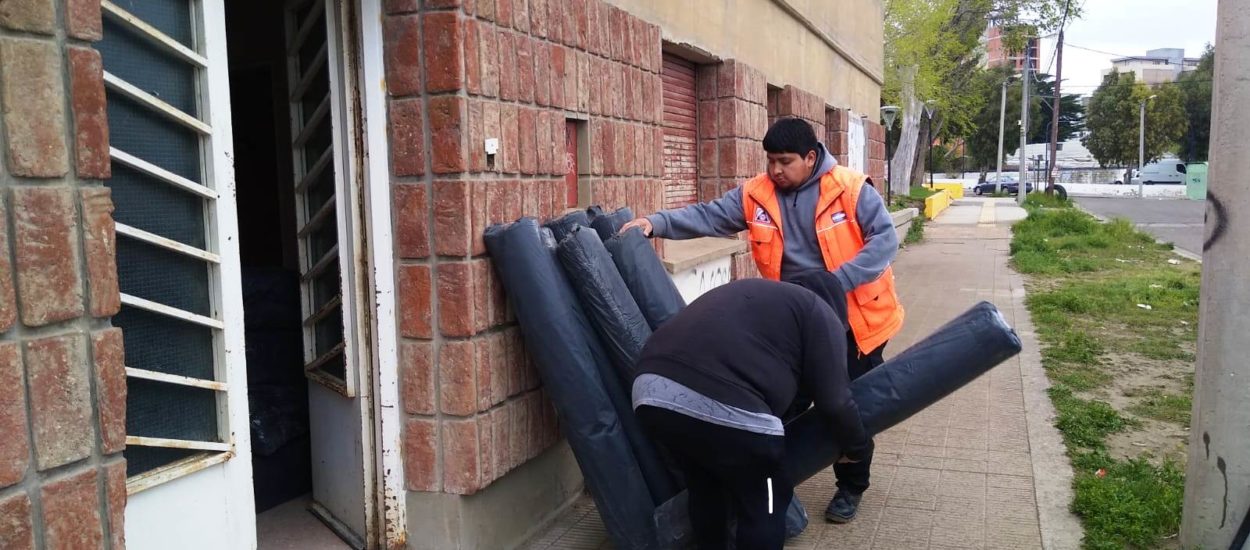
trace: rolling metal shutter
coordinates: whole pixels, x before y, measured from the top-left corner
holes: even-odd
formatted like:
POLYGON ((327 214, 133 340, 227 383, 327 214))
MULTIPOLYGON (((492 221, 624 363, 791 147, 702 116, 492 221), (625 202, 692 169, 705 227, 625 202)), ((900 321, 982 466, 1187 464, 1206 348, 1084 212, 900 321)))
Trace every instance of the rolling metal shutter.
POLYGON ((697 108, 695 86, 695 65, 685 60, 665 53, 662 68, 664 120, 664 171, 665 209, 697 203, 697 108))

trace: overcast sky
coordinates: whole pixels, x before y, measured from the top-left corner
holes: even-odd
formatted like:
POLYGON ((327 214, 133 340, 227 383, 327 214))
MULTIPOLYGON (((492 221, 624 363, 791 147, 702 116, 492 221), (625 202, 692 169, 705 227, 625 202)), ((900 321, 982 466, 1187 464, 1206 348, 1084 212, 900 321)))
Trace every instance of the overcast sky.
MULTIPOLYGON (((1091 94, 1101 81, 1103 70, 1111 67, 1110 59, 1120 56, 1144 55, 1147 50, 1159 48, 1184 48, 1186 57, 1199 57, 1207 43, 1214 43, 1217 0, 1072 0, 1085 3, 1083 17, 1068 24, 1065 37, 1063 93, 1091 94), (1072 47, 1077 46, 1118 54, 1114 56, 1072 47)), ((1043 40, 1041 70, 1054 73, 1052 58, 1056 40, 1043 40)))

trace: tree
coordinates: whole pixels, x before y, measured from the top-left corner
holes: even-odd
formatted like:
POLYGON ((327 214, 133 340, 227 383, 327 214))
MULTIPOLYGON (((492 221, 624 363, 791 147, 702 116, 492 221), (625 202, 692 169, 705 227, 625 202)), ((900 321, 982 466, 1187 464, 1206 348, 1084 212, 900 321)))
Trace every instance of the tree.
MULTIPOLYGON (((1051 135, 1051 127, 1053 115, 1053 110, 1050 105, 1053 101, 1054 95, 1054 83, 1053 76, 1041 73, 1035 81, 1031 93, 1038 101, 1039 109, 1036 116, 1030 119, 1030 128, 1029 143, 1049 143, 1051 135)), ((1084 129, 1084 108, 1080 101, 1080 96, 1076 94, 1062 94, 1061 103, 1058 142, 1067 141, 1084 129)))
POLYGON ((1092 96, 1086 118, 1086 125, 1090 133, 1082 141, 1102 166, 1136 166, 1138 161, 1139 141, 1139 107, 1142 101, 1147 101, 1145 161, 1150 162, 1161 157, 1163 153, 1175 147, 1188 128, 1186 111, 1179 87, 1174 85, 1162 85, 1152 88, 1136 81, 1133 73, 1112 72, 1105 76, 1102 83, 1092 96), (1154 100, 1147 100, 1152 95, 1156 96, 1154 100))
POLYGON ((1208 159, 1211 119, 1211 106, 1213 87, 1214 49, 1208 45, 1195 70, 1182 74, 1178 82, 1182 95, 1189 123, 1189 128, 1182 142, 1181 156, 1186 162, 1201 161, 1208 159))
POLYGON ((1077 18, 1080 9, 1066 0, 885 0, 885 85, 882 91, 883 102, 903 107, 900 136, 891 170, 900 186, 891 185, 897 191, 905 191, 906 183, 897 180, 913 180, 923 172, 919 162, 927 153, 929 143, 921 143, 921 136, 930 123, 917 113, 925 101, 932 101, 937 113, 929 130, 930 136, 952 142, 964 138, 978 129, 973 119, 982 109, 987 96, 977 87, 977 78, 983 71, 979 66, 979 40, 988 20, 1005 29, 1004 41, 1009 48, 1022 45, 1027 36, 1049 31, 1060 25, 1065 5, 1070 9, 1069 18, 1077 18))
MULTIPOLYGON (((974 130, 964 139, 971 166, 983 174, 996 168, 999 137, 999 127, 1001 112, 1002 84, 1008 80, 1006 119, 1003 130, 1004 155, 1009 155, 1018 148, 1020 133, 1019 119, 1021 91, 1018 79, 1012 80, 1013 71, 1010 67, 985 70, 980 77, 980 91, 986 99, 974 117, 974 130)), ((1042 98, 1033 94, 1030 103, 1030 135, 1035 135, 1048 121, 1042 122, 1042 98)))

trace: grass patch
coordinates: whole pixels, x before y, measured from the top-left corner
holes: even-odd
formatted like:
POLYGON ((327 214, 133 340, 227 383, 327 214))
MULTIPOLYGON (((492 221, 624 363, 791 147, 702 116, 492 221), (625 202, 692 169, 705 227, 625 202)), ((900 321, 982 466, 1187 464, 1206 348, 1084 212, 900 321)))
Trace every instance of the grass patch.
POLYGON ((911 187, 909 190, 909 195, 912 200, 921 200, 921 201, 937 193, 933 190, 926 187, 911 187))
POLYGON ((1056 425, 1062 434, 1075 470, 1073 511, 1081 517, 1086 529, 1085 548, 1153 547, 1178 530, 1183 489, 1183 467, 1173 462, 1151 463, 1149 448, 1136 456, 1112 456, 1107 447, 1107 437, 1120 432, 1150 428, 1141 419, 1151 419, 1188 426, 1191 405, 1192 375, 1187 374, 1184 393, 1169 393, 1154 389, 1127 396, 1130 402, 1121 410, 1102 400, 1121 373, 1114 364, 1137 359, 1133 369, 1160 368, 1170 376, 1192 370, 1193 348, 1196 341, 1200 267, 1192 262, 1170 263, 1172 247, 1160 245, 1124 220, 1101 223, 1058 197, 1035 193, 1025 201, 1030 216, 1013 228, 1012 265, 1030 278, 1027 302, 1042 345, 1043 366, 1052 382, 1051 397, 1057 412, 1056 425))
POLYGON ((1136 397, 1141 397, 1130 409, 1132 413, 1143 417, 1180 424, 1189 427, 1192 405, 1192 396, 1167 393, 1157 390, 1152 390, 1136 397))
POLYGON ((1048 208, 1072 208, 1072 203, 1069 199, 1061 198, 1056 194, 1048 194, 1040 192, 1026 194, 1025 203, 1025 207, 1048 208))
POLYGON ((909 245, 921 242, 924 237, 924 227, 925 221, 923 215, 919 215, 913 218, 904 239, 903 244, 905 245, 909 245))
POLYGON ((1087 532, 1084 544, 1085 548, 1101 550, 1121 549, 1126 547, 1147 548, 1157 547, 1161 538, 1179 532, 1183 495, 1184 471, 1172 461, 1156 467, 1143 459, 1117 461, 1093 453, 1083 459, 1087 466, 1106 465, 1099 467, 1106 475, 1097 475, 1098 468, 1079 471, 1074 481, 1076 495, 1071 510, 1083 518, 1087 532))
POLYGON ((1132 423, 1105 402, 1083 399, 1075 396, 1070 388, 1060 385, 1051 387, 1050 395, 1057 412, 1056 424, 1069 448, 1077 448, 1082 450, 1105 451, 1105 439, 1108 435, 1122 431, 1132 423))

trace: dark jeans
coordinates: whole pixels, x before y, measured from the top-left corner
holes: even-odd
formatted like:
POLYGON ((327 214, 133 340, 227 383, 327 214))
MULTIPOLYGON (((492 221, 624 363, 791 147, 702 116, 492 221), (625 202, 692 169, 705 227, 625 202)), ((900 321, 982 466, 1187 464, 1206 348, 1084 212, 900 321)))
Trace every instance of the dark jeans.
MULTIPOLYGON (((856 494, 861 494, 868 489, 870 482, 870 471, 872 459, 871 450, 866 459, 855 463, 835 463, 833 467, 838 488, 856 494)), ((886 343, 867 354, 861 356, 858 347, 853 336, 848 331, 848 351, 847 366, 849 377, 853 381, 884 362, 883 355, 886 343)))
POLYGON ((736 519, 736 549, 782 549, 784 545, 786 510, 793 496, 793 485, 784 473, 781 463, 785 448, 784 437, 760 434, 716 425, 661 408, 641 405, 635 415, 654 440, 668 450, 685 476, 689 497, 689 513, 699 549, 723 549, 728 547, 728 525, 731 517, 736 519))

